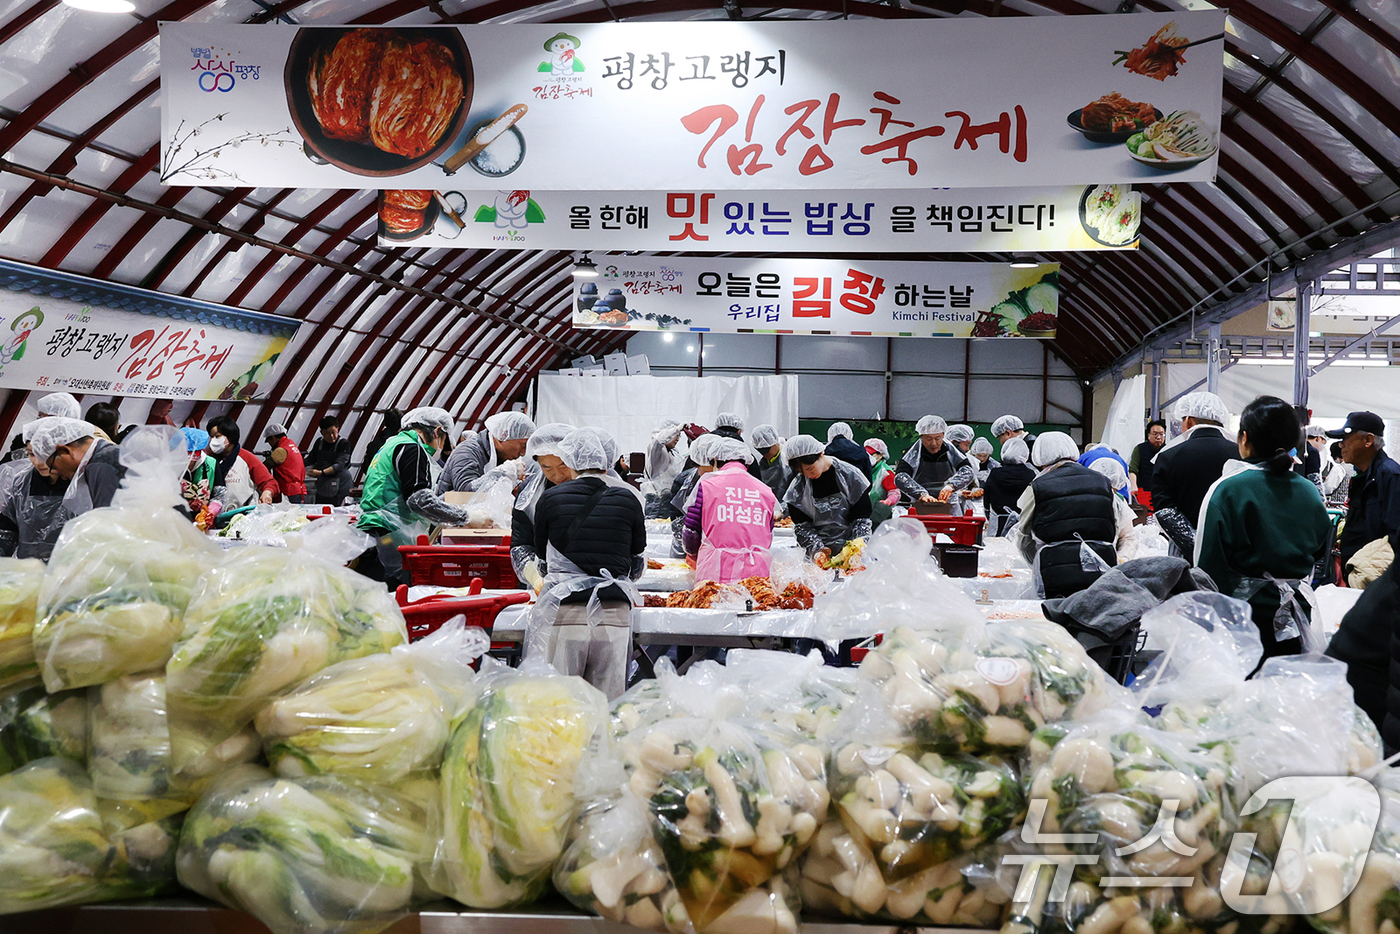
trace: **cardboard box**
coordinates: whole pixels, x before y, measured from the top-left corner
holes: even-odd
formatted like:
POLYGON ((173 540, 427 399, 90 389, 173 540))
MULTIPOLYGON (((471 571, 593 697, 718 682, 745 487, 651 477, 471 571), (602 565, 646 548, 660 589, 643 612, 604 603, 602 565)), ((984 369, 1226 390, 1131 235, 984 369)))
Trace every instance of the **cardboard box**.
POLYGON ((627 365, 627 374, 632 376, 641 375, 650 375, 649 358, 646 354, 628 355, 626 359, 627 365))
POLYGON ((613 353, 605 355, 604 363, 607 374, 611 376, 623 376, 628 375, 627 362, 627 355, 624 353, 613 353))

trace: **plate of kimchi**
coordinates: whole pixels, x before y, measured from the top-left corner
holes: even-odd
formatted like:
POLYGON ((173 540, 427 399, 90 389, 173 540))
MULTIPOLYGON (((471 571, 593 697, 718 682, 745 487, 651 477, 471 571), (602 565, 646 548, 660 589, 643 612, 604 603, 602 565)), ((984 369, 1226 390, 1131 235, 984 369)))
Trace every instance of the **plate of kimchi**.
POLYGON ((293 40, 283 75, 292 119, 304 140, 308 157, 366 176, 391 176, 409 172, 433 162, 448 149, 464 128, 473 91, 473 74, 469 52, 459 31, 451 28, 302 27, 293 40))
POLYGON ((1067 118, 1068 124, 1092 142, 1105 143, 1122 143, 1135 133, 1144 129, 1162 118, 1162 113, 1149 103, 1132 101, 1115 92, 1106 95, 1080 109, 1071 112, 1067 118))
POLYGON ((391 189, 381 191, 380 195, 378 220, 380 237, 395 240, 411 240, 421 236, 431 230, 441 211, 433 190, 391 189))

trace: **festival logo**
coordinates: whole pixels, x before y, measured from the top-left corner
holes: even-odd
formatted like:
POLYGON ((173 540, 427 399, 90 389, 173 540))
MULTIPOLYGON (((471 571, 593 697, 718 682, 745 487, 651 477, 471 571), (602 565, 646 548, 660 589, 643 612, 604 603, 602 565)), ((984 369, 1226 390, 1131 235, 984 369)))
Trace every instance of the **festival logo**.
POLYGON ((0 349, 0 370, 10 363, 22 359, 27 348, 27 342, 32 333, 43 323, 44 317, 40 307, 36 306, 19 315, 11 325, 12 336, 0 349))
POLYGON ((585 65, 576 57, 576 51, 581 44, 580 39, 563 32, 559 32, 544 43, 544 49, 551 54, 549 59, 540 63, 537 72, 549 73, 556 78, 568 77, 585 71, 585 65))

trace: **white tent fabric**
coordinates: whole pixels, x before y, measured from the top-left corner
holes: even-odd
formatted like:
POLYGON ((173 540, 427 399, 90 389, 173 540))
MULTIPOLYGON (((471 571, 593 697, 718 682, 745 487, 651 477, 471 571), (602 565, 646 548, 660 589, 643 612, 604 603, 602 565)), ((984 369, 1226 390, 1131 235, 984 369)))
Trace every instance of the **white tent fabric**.
POLYGON ((1146 376, 1138 375, 1121 382, 1109 410, 1104 431, 1099 440, 1127 460, 1135 446, 1143 440, 1145 424, 1146 398, 1146 376))
POLYGON ((784 438, 798 433, 798 379, 796 375, 725 377, 664 377, 642 376, 612 377, 580 377, 541 373, 538 379, 535 416, 538 423, 554 422, 599 427, 615 435, 621 453, 644 452, 652 432, 665 418, 712 427, 721 411, 739 414, 747 426, 771 423, 784 438))
MULTIPOLYGON (((1312 377, 1309 386, 1309 405, 1316 418, 1343 418, 1351 411, 1371 410, 1386 420, 1400 419, 1400 368, 1381 366, 1356 366, 1332 365, 1312 377)), ((1274 395, 1291 403, 1293 399, 1293 368, 1290 361, 1288 365, 1237 364, 1221 373, 1219 394, 1235 417, 1259 395, 1274 395)), ((1206 375, 1205 364, 1170 364, 1165 367, 1164 399, 1180 394, 1206 375)))

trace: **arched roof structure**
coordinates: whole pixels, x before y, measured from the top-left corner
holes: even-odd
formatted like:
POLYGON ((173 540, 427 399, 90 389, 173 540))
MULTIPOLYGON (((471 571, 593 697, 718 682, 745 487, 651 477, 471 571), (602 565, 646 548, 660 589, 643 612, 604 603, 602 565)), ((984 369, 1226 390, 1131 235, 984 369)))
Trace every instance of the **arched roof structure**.
MULTIPOLYGON (((429 404, 446 406, 471 424, 520 395, 536 373, 576 356, 613 350, 626 335, 570 330, 571 255, 557 252, 479 251, 377 246, 373 191, 165 187, 159 183, 158 22, 406 24, 643 20, 999 17, 1201 9, 1206 0, 803 0, 778 8, 740 6, 739 0, 194 0, 139 0, 134 14, 104 15, 79 11, 56 0, 0 0, 0 256, 303 320, 291 360, 251 420, 255 432, 272 417, 309 427, 320 414, 336 413, 352 427, 368 410, 429 404)), ((1146 186, 1141 250, 1134 252, 1043 254, 1063 264, 1064 297, 1056 352, 1087 379, 1174 323, 1241 295, 1279 271, 1366 234, 1369 244, 1390 239, 1400 200, 1400 0, 1236 0, 1229 6, 1219 182, 1146 186)), ((7 431, 25 394, 11 392, 0 415, 7 431)), ((1047 50, 1047 80, 1054 80, 1053 51, 1047 50)))

